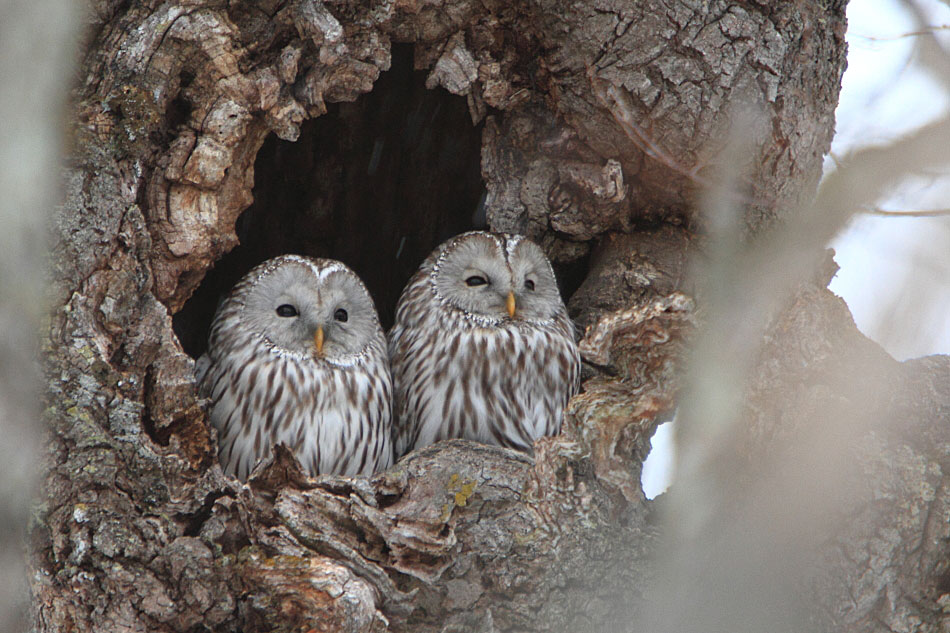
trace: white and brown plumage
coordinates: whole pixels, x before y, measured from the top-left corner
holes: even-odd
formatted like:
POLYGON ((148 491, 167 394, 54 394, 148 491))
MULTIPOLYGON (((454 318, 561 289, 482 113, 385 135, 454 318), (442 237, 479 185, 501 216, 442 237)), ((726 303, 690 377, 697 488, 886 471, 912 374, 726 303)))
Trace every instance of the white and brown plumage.
POLYGON ((573 325, 562 302, 551 265, 539 247, 523 236, 473 232, 454 237, 434 250, 402 292, 389 342, 395 392, 394 405, 396 456, 443 439, 465 438, 530 452, 534 439, 559 432, 565 404, 579 390, 580 362, 573 325))
POLYGON ((385 341, 372 299, 358 276, 341 262, 288 255, 266 261, 245 275, 218 309, 211 330, 208 353, 199 360, 196 371, 201 393, 212 400, 211 421, 219 435, 219 459, 225 471, 244 480, 275 443, 284 442, 311 474, 369 474, 386 468, 392 463, 391 416, 392 386, 385 341))

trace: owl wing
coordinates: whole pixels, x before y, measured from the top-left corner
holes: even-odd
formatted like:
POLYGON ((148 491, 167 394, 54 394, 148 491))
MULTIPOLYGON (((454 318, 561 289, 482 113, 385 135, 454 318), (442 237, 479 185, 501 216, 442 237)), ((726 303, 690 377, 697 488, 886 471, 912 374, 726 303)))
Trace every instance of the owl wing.
POLYGON ((206 397, 208 395, 204 393, 204 380, 211 366, 212 361, 209 355, 205 353, 196 361, 194 371, 194 377, 195 383, 199 388, 199 394, 206 397))

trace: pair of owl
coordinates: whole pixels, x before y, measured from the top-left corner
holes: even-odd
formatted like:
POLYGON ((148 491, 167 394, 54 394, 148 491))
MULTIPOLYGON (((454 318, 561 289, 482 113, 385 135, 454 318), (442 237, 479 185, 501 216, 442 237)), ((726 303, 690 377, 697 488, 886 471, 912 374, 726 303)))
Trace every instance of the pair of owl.
POLYGON ((451 239, 435 249, 403 290, 387 345, 371 296, 358 276, 341 262, 288 255, 272 259, 255 268, 237 284, 217 311, 210 334, 208 352, 198 361, 196 372, 201 393, 212 401, 211 420, 219 435, 219 459, 225 471, 243 480, 276 443, 284 442, 311 474, 367 475, 388 468, 396 457, 443 439, 463 438, 529 451, 535 438, 558 433, 565 404, 579 390, 580 360, 572 324, 560 296, 551 265, 538 245, 521 236, 472 231, 451 239))

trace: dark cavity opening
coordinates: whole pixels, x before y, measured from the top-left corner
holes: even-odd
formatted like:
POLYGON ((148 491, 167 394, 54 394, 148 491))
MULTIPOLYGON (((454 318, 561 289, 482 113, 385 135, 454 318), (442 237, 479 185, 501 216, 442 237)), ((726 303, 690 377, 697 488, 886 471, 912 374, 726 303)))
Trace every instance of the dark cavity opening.
POLYGON ((280 254, 293 253, 342 260, 359 274, 373 295, 384 329, 392 324, 396 302, 405 283, 435 246, 458 232, 486 227, 483 206, 485 192, 480 173, 481 126, 472 126, 466 100, 441 89, 429 90, 424 87, 426 72, 413 70, 411 45, 393 45, 391 70, 381 75, 371 92, 352 103, 330 104, 327 113, 304 124, 297 142, 284 141, 271 134, 255 158, 254 202, 238 219, 236 229, 241 244, 218 262, 174 320, 175 330, 186 352, 196 358, 205 350, 207 334, 218 302, 243 275, 260 262, 280 254))

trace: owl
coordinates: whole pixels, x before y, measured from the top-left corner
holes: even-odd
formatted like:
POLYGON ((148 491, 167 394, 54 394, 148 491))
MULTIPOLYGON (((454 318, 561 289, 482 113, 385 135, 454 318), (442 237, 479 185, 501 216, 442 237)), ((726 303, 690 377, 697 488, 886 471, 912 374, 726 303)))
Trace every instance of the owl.
POLYGON ((286 255, 263 262, 240 280, 216 312, 209 338, 209 349, 195 367, 200 393, 212 401, 210 418, 219 435, 219 459, 226 472, 245 481, 259 460, 269 455, 274 444, 284 442, 310 474, 366 475, 390 467, 392 460, 392 385, 385 340, 373 302, 363 283, 351 269, 337 261, 286 255))
POLYGON ((447 438, 465 438, 531 452, 534 439, 559 432, 565 404, 579 390, 580 362, 574 328, 562 301, 550 263, 538 245, 522 236, 472 231, 448 240, 430 255, 404 289, 397 306, 396 321, 390 333, 389 344, 394 383, 395 444, 397 456, 447 438))

